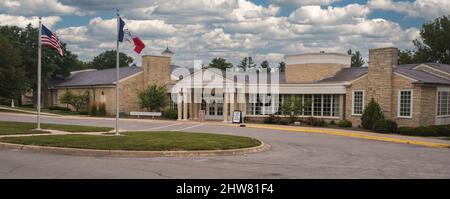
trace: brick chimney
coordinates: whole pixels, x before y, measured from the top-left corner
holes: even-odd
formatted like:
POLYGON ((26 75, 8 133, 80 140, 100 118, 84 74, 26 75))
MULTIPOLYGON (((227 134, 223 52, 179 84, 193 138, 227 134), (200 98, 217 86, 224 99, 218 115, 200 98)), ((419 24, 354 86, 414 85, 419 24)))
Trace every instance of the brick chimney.
POLYGON ((386 118, 393 118, 393 114, 392 110, 393 100, 392 98, 393 94, 393 84, 394 70, 398 63, 398 49, 393 47, 388 48, 370 49, 369 52, 368 82, 367 98, 365 99, 371 100, 373 97, 377 103, 379 103, 382 110, 386 118))
POLYGON ((170 83, 171 67, 171 58, 166 56, 144 55, 142 58, 142 64, 144 75, 143 74, 144 82, 144 86, 152 85, 154 84, 162 86, 170 83))

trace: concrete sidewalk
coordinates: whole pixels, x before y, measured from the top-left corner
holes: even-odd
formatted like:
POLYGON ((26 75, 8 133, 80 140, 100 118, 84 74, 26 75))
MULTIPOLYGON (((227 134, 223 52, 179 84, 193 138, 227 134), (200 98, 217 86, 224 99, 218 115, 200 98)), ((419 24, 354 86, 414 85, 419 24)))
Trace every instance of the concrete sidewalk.
POLYGON ((356 138, 373 140, 391 142, 424 146, 428 147, 443 148, 450 148, 450 140, 446 140, 437 138, 426 137, 408 136, 399 135, 393 134, 384 134, 362 131, 360 131, 341 129, 323 128, 292 126, 273 125, 259 124, 247 124, 247 127, 252 128, 270 129, 277 130, 289 131, 293 132, 312 133, 326 134, 340 136, 356 138))

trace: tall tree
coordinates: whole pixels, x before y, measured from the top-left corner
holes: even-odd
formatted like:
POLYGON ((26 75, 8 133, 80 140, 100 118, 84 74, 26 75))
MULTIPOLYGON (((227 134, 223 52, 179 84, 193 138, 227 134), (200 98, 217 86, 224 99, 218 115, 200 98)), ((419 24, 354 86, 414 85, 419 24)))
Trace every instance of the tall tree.
POLYGON ((19 99, 20 94, 26 89, 26 73, 23 65, 21 59, 20 50, 11 43, 7 37, 0 35, 0 93, 0 97, 11 99, 19 99))
MULTIPOLYGON (((90 63, 90 67, 97 69, 103 69, 112 68, 116 67, 116 51, 114 50, 108 50, 96 56, 90 63)), ((119 66, 127 66, 131 64, 134 61, 132 57, 129 56, 124 53, 120 52, 119 55, 119 66)))
POLYGON ((221 70, 226 70, 227 68, 231 68, 233 65, 230 63, 226 61, 226 59, 218 57, 219 58, 214 58, 208 66, 210 68, 217 68, 221 70))
POLYGON ((261 68, 267 68, 265 69, 269 68, 269 62, 266 60, 265 60, 260 64, 261 66, 261 68))
POLYGON ((280 72, 285 72, 286 67, 286 63, 284 62, 280 62, 278 67, 280 72))
POLYGON ((420 32, 421 38, 417 39, 413 41, 415 48, 413 51, 407 50, 399 52, 399 64, 415 63, 434 62, 446 64, 450 64, 450 14, 449 16, 445 16, 435 19, 434 21, 423 24, 420 32))
POLYGON ((361 54, 360 51, 351 52, 353 51, 350 48, 348 51, 348 54, 352 56, 351 59, 351 67, 362 67, 365 63, 364 59, 363 59, 361 54))
MULTIPOLYGON (((34 28, 29 23, 25 28, 21 28, 14 26, 0 26, 0 33, 11 40, 15 47, 20 50, 22 66, 25 66, 26 78, 22 81, 28 83, 29 87, 28 89, 32 89, 34 93, 34 101, 37 101, 36 95, 37 91, 37 70, 38 34, 38 28, 34 28)), ((80 62, 76 56, 66 49, 66 43, 61 42, 65 56, 61 58, 55 50, 45 47, 42 48, 42 88, 44 89, 48 86, 47 81, 51 76, 61 75, 65 76, 69 75, 69 72, 80 67, 80 62)))
POLYGON ((245 72, 248 68, 252 68, 256 67, 256 65, 253 61, 252 57, 244 57, 240 64, 239 63, 238 67, 243 69, 245 72))

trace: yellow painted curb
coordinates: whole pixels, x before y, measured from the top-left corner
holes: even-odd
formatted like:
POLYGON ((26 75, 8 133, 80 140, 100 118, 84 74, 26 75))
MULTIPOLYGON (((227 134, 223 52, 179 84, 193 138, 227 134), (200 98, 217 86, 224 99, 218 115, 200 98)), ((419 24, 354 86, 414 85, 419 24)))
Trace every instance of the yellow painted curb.
POLYGON ((291 131, 295 132, 316 133, 341 136, 365 139, 382 141, 398 143, 409 144, 429 147, 438 148, 450 148, 450 144, 445 144, 432 142, 413 140, 394 138, 379 136, 371 135, 367 135, 356 133, 347 132, 339 131, 335 131, 323 129, 309 129, 294 127, 280 127, 261 125, 247 125, 247 127, 254 128, 271 129, 276 130, 291 131))

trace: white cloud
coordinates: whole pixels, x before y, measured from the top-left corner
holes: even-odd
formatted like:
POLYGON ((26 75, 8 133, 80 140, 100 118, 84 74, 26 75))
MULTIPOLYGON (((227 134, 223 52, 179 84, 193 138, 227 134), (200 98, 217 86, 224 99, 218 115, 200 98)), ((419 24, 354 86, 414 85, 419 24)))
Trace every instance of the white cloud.
POLYGON ((406 14, 410 17, 431 19, 443 16, 444 15, 448 15, 450 12, 450 1, 446 0, 417 0, 412 2, 410 1, 405 1, 395 2, 391 0, 369 0, 367 5, 373 9, 390 10, 406 14))
MULTIPOLYGON (((240 0, 192 0, 188 1, 174 0, 139 0, 126 2, 117 0, 100 0, 96 1, 84 0, 53 0, 69 7, 76 8, 85 12, 92 12, 108 10, 112 13, 115 8, 120 7, 122 16, 131 32, 142 39, 146 45, 143 54, 160 54, 167 45, 175 52, 174 63, 181 65, 192 64, 193 57, 204 59, 203 63, 208 63, 211 59, 218 56, 223 57, 235 65, 245 56, 253 56, 257 64, 264 60, 268 60, 272 65, 282 61, 283 54, 289 54, 325 51, 332 52, 346 53, 349 48, 361 51, 365 57, 368 48, 394 46, 401 48, 412 48, 412 40, 418 37, 420 31, 416 28, 406 29, 402 28, 398 23, 384 19, 368 19, 370 8, 366 5, 352 4, 344 6, 322 6, 334 4, 335 0, 313 1, 274 0, 267 6, 258 5, 250 1, 240 0), (298 9, 289 16, 280 16, 280 8, 286 5, 294 6, 298 9)), ((63 42, 67 43, 67 47, 84 60, 88 60, 105 50, 114 49, 116 40, 116 20, 113 15, 109 18, 100 18, 93 15, 87 24, 78 24, 72 27, 64 26, 56 32, 63 42)), ((0 24, 5 24, 25 26, 29 22, 37 23, 37 18, 16 15, 0 14, 0 24)), ((141 57, 134 53, 130 45, 125 43, 120 46, 121 51, 134 57, 138 65, 141 57)), ((3 5, 8 5, 7 13, 19 9, 14 7, 22 7, 14 0, 2 0, 3 5)), ((55 17, 44 20, 50 25, 57 23, 62 18, 55 17)))
POLYGON ((333 3, 339 2, 341 0, 269 0, 269 3, 280 6, 297 6, 314 5, 329 5, 333 3))
POLYGON ((369 8, 363 5, 355 4, 351 4, 344 7, 334 7, 330 6, 324 10, 319 6, 307 6, 301 7, 296 10, 290 14, 289 19, 291 22, 305 24, 325 24, 342 23, 346 22, 360 18, 365 18, 370 11, 369 8))
POLYGON ((57 0, 2 0, 0 3, 0 10, 4 10, 7 14, 22 15, 28 16, 35 15, 53 15, 76 14, 81 14, 78 8, 76 7, 64 5, 57 0))
MULTIPOLYGON (((37 17, 32 17, 16 16, 12 15, 0 14, 0 26, 6 25, 9 26, 14 26, 25 27, 29 24, 31 23, 33 27, 38 27, 39 22, 39 18, 37 17)), ((61 21, 61 18, 57 16, 51 16, 49 17, 42 17, 43 25, 44 23, 47 27, 51 27, 60 21, 61 21)))

